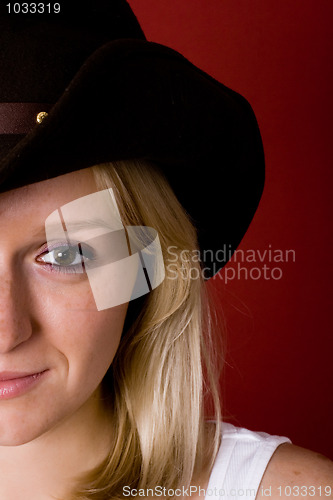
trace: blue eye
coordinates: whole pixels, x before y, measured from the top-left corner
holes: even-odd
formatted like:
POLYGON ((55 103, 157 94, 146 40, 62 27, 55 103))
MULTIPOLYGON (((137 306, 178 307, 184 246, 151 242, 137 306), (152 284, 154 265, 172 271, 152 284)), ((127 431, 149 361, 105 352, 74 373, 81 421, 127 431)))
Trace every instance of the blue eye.
POLYGON ((86 248, 82 248, 81 244, 71 246, 67 244, 63 244, 50 249, 38 257, 38 260, 51 265, 56 270, 60 272, 67 272, 84 273, 85 269, 84 262, 88 261, 94 258, 93 251, 86 248))

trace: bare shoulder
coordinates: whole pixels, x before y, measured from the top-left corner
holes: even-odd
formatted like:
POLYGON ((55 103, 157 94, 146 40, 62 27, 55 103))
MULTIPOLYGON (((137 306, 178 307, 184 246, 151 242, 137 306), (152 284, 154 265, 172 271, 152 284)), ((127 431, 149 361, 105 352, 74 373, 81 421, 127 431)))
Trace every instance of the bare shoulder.
POLYGON ((257 495, 257 499, 261 499, 265 497, 269 497, 273 499, 282 499, 298 497, 319 499, 320 498, 333 499, 333 462, 326 457, 320 454, 288 443, 284 443, 277 448, 270 461, 263 477, 257 495))

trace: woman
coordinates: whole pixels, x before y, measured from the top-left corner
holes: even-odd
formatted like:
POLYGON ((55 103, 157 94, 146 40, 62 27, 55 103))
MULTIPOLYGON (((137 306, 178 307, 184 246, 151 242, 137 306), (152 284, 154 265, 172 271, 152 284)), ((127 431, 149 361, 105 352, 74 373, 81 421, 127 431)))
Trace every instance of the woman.
MULTIPOLYGON (((210 318, 202 278, 217 271, 212 262, 198 261, 196 232, 173 192, 174 188, 197 225, 201 249, 219 249, 224 243, 236 247, 247 227, 258 202, 262 186, 262 154, 260 138, 252 113, 240 96, 220 86, 171 51, 139 40, 132 42, 115 42, 98 51, 64 92, 66 80, 82 58, 80 36, 74 31, 75 20, 65 19, 64 27, 76 42, 71 69, 66 65, 60 77, 58 66, 52 74, 43 74, 53 41, 44 39, 47 50, 38 50, 38 60, 24 68, 13 68, 1 85, 7 104, 2 106, 1 233, 0 450, 1 470, 0 498, 109 498, 159 495, 162 487, 166 496, 187 496, 189 485, 192 498, 202 498, 209 487, 217 497, 236 496, 231 486, 237 484, 239 497, 254 483, 257 490, 246 495, 283 497, 285 485, 305 486, 308 497, 323 491, 328 498, 333 466, 327 461, 289 444, 287 439, 249 433, 222 424, 223 440, 220 444, 220 412, 213 366, 209 358, 210 318), (245 457, 250 467, 256 467, 251 481, 246 477, 232 484, 232 468, 224 480, 219 480, 227 470, 226 456, 236 461, 236 476, 244 473, 244 450, 251 440, 259 451, 245 457), (204 378, 214 398, 215 422, 205 423, 203 417, 204 378), (35 101, 39 112, 47 109, 39 103, 57 102, 43 122, 29 129, 35 101), (226 182, 225 197, 216 204, 211 200, 214 183, 226 182), (224 236, 216 235, 214 213, 217 209, 224 236), (239 444, 240 452, 229 454, 231 441, 239 444), (171 72, 175 80, 162 87, 171 72), (232 218, 228 207, 233 202, 232 218), (261 456, 262 464, 253 462, 261 456)), ((47 28, 31 17, 14 38, 9 16, 2 18, 2 32, 8 44, 7 62, 28 42, 38 47, 46 31, 60 34, 55 17, 47 28)), ((113 18, 131 20, 121 36, 142 36, 125 4, 120 2, 112 13, 113 18)), ((110 35, 100 35, 91 43, 98 48, 110 35)), ((100 24, 102 10, 86 14, 100 24)), ((56 62, 60 49, 54 47, 51 52, 56 62)), ((29 50, 26 57, 33 57, 36 51, 29 50)))

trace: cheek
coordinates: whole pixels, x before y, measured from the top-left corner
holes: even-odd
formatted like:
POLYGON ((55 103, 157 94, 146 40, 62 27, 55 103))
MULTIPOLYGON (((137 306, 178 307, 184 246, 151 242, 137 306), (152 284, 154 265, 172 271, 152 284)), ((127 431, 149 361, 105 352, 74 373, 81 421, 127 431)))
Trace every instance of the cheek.
POLYGON ((127 309, 127 305, 123 305, 103 311, 94 311, 90 310, 86 312, 78 311, 63 315, 62 320, 62 326, 66 323, 64 344, 68 352, 68 356, 72 357, 72 363, 86 361, 95 366, 100 364, 108 368, 114 356, 119 344, 122 332, 127 309))
POLYGON ((39 309, 39 315, 40 327, 48 344, 57 351, 57 357, 62 359, 61 367, 66 372, 65 374, 68 391, 81 390, 88 392, 95 390, 107 371, 116 353, 120 340, 127 310, 127 304, 120 305, 103 311, 97 311, 96 307, 89 291, 80 290, 76 295, 72 295, 71 301, 66 301, 60 296, 45 301, 39 309))

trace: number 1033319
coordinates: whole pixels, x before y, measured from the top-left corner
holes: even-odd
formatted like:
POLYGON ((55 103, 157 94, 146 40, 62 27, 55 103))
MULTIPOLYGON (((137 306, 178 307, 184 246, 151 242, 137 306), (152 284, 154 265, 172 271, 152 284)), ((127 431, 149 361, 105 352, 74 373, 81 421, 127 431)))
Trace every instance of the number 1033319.
POLYGON ((60 13, 61 8, 60 3, 41 3, 43 2, 35 3, 23 3, 14 2, 6 4, 9 14, 56 14, 60 13))
POLYGON ((322 497, 330 497, 332 493, 332 489, 331 486, 279 486, 277 488, 279 496, 288 497, 317 497, 315 498, 322 497))

